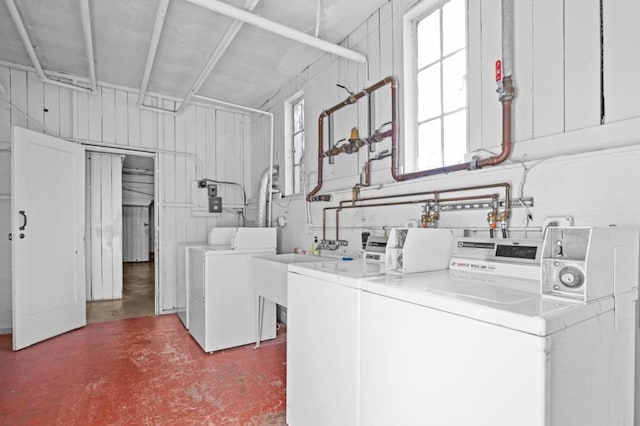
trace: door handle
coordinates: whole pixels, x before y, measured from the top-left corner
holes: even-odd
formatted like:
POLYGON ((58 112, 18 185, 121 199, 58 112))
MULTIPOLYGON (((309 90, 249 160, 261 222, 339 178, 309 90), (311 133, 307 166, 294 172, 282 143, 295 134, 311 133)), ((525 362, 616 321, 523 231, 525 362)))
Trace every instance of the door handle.
POLYGON ((24 221, 23 225, 19 227, 19 230, 24 231, 27 225, 27 217, 25 213, 25 211, 19 211, 19 214, 23 217, 24 221))

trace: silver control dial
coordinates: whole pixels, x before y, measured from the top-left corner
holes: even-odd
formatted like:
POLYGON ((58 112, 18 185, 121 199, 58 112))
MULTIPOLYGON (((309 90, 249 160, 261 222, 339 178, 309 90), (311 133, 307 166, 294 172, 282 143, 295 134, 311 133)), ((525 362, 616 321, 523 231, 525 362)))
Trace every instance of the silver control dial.
POLYGON ((573 266, 566 266, 560 270, 559 275, 559 279, 562 284, 567 287, 572 288, 577 288, 581 286, 584 282, 584 276, 583 272, 579 269, 573 266))

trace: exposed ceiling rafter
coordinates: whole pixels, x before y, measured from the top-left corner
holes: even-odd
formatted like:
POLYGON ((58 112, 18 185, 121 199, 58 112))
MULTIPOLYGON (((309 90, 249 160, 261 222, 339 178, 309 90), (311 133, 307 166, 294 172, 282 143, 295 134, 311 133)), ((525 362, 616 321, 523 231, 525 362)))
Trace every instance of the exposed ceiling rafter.
POLYGON ((89 70, 90 86, 93 92, 97 91, 96 76, 95 63, 93 46, 92 27, 91 22, 89 0, 79 0, 81 9, 81 14, 85 45, 89 70))
POLYGON ((83 19, 83 28, 85 32, 85 42, 88 58, 90 62, 89 64, 91 87, 84 87, 51 79, 46 75, 40 63, 32 43, 14 0, 5 0, 6 5, 13 21, 17 29, 24 46, 34 66, 39 77, 43 83, 62 87, 84 92, 96 93, 96 81, 91 33, 91 24, 89 14, 89 9, 88 0, 80 0, 81 4, 81 12, 83 19), (85 22, 85 18, 90 20, 85 22), (89 40, 86 40, 88 34, 89 40))
POLYGON ((155 110, 156 108, 144 104, 144 98, 145 98, 152 69, 157 51, 168 8, 169 0, 160 0, 157 11, 154 27, 152 34, 145 67, 141 84, 138 95, 137 105, 140 107, 152 108, 155 110))
MULTIPOLYGON (((193 98, 209 76, 217 64, 229 47, 242 27, 244 22, 236 20, 231 25, 225 33, 221 41, 207 63, 201 71, 187 94, 180 104, 177 112, 181 113, 189 102, 193 98)), ((260 0, 246 0, 243 7, 249 11, 253 11, 260 0)))

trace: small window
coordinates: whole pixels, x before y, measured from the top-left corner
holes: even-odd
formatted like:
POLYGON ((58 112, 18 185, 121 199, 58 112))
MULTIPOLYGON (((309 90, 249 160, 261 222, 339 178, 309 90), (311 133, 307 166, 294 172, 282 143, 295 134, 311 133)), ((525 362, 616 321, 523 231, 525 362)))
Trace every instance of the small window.
POLYGON ((405 95, 405 110, 407 134, 405 139, 406 165, 409 169, 418 170, 431 169, 463 162, 468 149, 467 124, 467 89, 466 85, 467 63, 467 15, 466 0, 449 0, 431 1, 425 0, 408 12, 404 19, 405 43, 405 81, 407 85, 405 95))
POLYGON ((285 102, 285 157, 286 161, 285 174, 285 191, 286 195, 298 194, 302 192, 304 181, 305 132, 304 99, 302 93, 299 93, 285 102))

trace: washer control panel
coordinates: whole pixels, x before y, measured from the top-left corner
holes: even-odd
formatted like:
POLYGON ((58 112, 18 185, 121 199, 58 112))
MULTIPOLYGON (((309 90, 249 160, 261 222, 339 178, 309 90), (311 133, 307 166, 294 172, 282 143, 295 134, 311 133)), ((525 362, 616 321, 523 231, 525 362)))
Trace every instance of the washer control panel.
POLYGON ((605 297, 637 288, 639 239, 638 229, 632 228, 604 227, 549 227, 545 236, 541 264, 541 294, 587 303, 605 297))
POLYGON ((591 232, 590 228, 549 228, 546 236, 543 250, 542 271, 542 281, 541 288, 542 294, 558 296, 583 301, 586 294, 586 280, 585 273, 586 261, 591 232))

